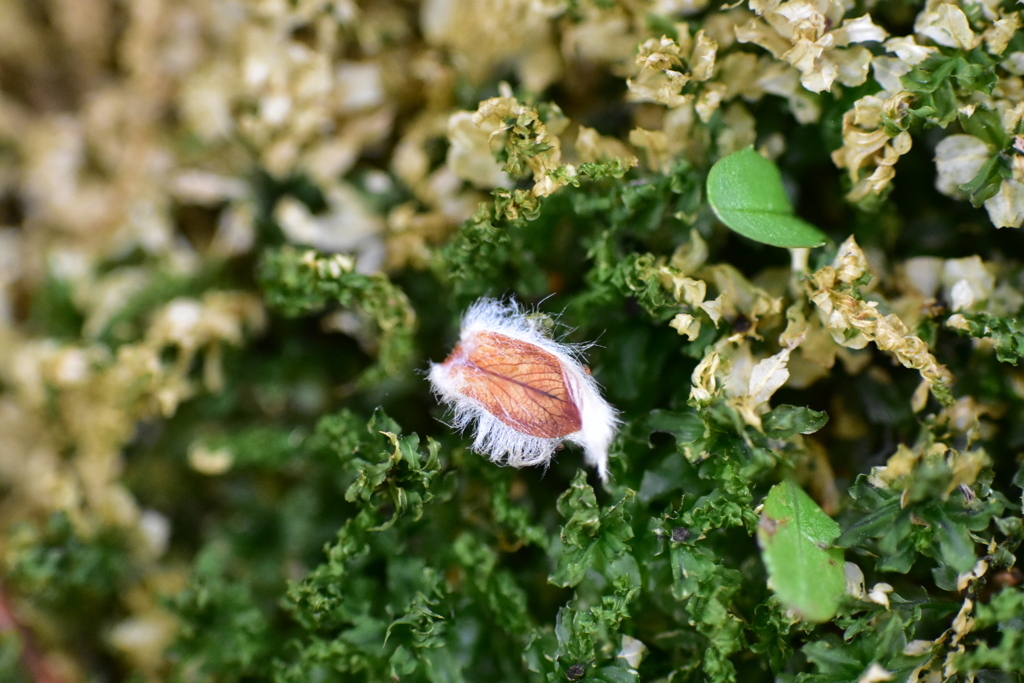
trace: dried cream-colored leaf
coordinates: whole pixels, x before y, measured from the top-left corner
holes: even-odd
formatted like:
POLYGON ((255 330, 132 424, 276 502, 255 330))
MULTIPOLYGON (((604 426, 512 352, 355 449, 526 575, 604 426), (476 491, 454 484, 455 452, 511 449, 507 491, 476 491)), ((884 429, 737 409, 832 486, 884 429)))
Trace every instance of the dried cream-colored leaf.
POLYGON ((694 341, 697 337, 701 329, 701 325, 700 321, 689 314, 681 313, 676 315, 668 325, 676 330, 681 335, 685 335, 689 341, 694 341))
POLYGON ((913 393, 910 401, 912 410, 916 414, 921 412, 926 407, 929 394, 929 385, 926 381, 922 381, 918 386, 913 393))
POLYGON ((875 584, 868 592, 868 600, 875 603, 883 606, 889 610, 890 604, 888 595, 895 589, 888 583, 881 582, 875 584))
POLYGON ((887 52, 895 54, 899 60, 911 66, 915 66, 931 56, 938 53, 937 47, 918 45, 913 36, 898 36, 888 39, 885 43, 885 47, 887 52))
POLYGON ((706 313, 711 319, 713 323, 717 326, 722 314, 723 300, 725 296, 724 294, 720 294, 716 299, 709 301, 704 301, 697 306, 706 313))
POLYGON ((957 578, 957 590, 962 593, 968 588, 971 582, 975 581, 985 575, 989 567, 988 561, 980 558, 972 569, 962 573, 957 578))
POLYGON ((882 683, 893 679, 894 675, 876 662, 872 662, 868 667, 858 678, 856 683, 882 683))
POLYGON ((788 65, 775 60, 767 60, 758 64, 760 73, 756 81, 756 85, 765 92, 786 98, 791 112, 798 122, 802 124, 808 124, 816 122, 820 118, 821 110, 818 100, 809 93, 802 82, 800 72, 788 65))
POLYGON ((722 359, 722 389, 725 396, 729 398, 747 397, 747 390, 751 375, 755 365, 755 360, 749 344, 719 344, 718 348, 722 359))
POLYGON ((865 586, 865 578, 863 572, 859 566, 852 562, 845 562, 844 567, 844 573, 846 581, 846 592, 853 597, 859 599, 863 599, 866 597, 865 586))
POLYGON ((873 78, 882 86, 883 90, 889 93, 896 92, 903 90, 901 78, 913 69, 911 65, 898 58, 883 56, 875 56, 870 62, 873 78))
POLYGON ((636 158, 622 141, 613 137, 600 135, 595 129, 584 126, 580 126, 576 137, 575 148, 580 160, 584 162, 596 162, 604 160, 617 158, 622 159, 629 165, 636 165, 636 158))
POLYGON ((977 46, 981 38, 975 35, 964 12, 954 4, 946 2, 938 2, 931 0, 925 10, 919 14, 915 22, 915 32, 932 40, 939 45, 966 50, 970 50, 977 46))
POLYGON ((453 113, 448 122, 448 131, 449 147, 447 154, 447 164, 458 177, 468 181, 479 188, 510 187, 511 180, 494 155, 501 146, 494 143, 493 134, 497 128, 492 120, 475 121, 472 111, 460 111, 453 113))
POLYGON ((844 46, 851 43, 878 42, 884 41, 888 37, 888 33, 881 27, 873 23, 870 15, 866 14, 854 19, 845 19, 840 27, 832 32, 835 37, 835 45, 844 46))
POLYGON ((1000 185, 999 191, 996 195, 985 201, 984 205, 994 226, 998 228, 1008 227, 1019 228, 1024 222, 1024 183, 1011 179, 1004 179, 1000 185))
POLYGON ((694 370, 692 374, 692 384, 690 396, 690 400, 699 403, 707 403, 718 391, 716 375, 721 359, 717 351, 709 350, 694 370))
POLYGON ((812 92, 829 91, 839 72, 838 66, 832 57, 824 58, 824 46, 807 40, 799 40, 792 49, 785 53, 784 58, 801 73, 800 81, 804 88, 812 92))
MULTIPOLYGON (((733 101, 723 110, 722 121, 725 127, 716 137, 717 148, 723 156, 745 148, 755 143, 757 139, 757 121, 742 102, 733 101)), ((758 151, 769 158, 777 159, 785 148, 785 139, 780 135, 772 134, 765 138, 758 151), (781 142, 781 149, 775 146, 781 142)))
POLYGON ((658 171, 667 172, 671 166, 672 153, 669 147, 668 137, 664 131, 656 130, 648 130, 641 128, 631 130, 628 137, 629 143, 638 148, 644 150, 646 165, 649 169, 658 171))
POLYGON ((910 333, 905 323, 896 315, 883 315, 877 311, 877 302, 868 302, 853 296, 847 291, 863 271, 866 261, 851 237, 843 246, 844 253, 838 256, 834 265, 824 267, 811 277, 809 297, 818 307, 820 318, 837 343, 848 348, 861 348, 869 341, 874 342, 881 350, 891 351, 904 366, 917 369, 942 401, 952 401, 947 389, 952 377, 948 370, 936 360, 923 340, 910 333), (837 270, 843 274, 837 278, 837 270))
POLYGON ((691 229, 688 241, 677 247, 668 264, 684 277, 690 276, 703 266, 707 260, 709 253, 707 244, 696 229, 691 229))
POLYGON ((706 81, 713 75, 718 45, 713 39, 706 35, 704 29, 698 31, 694 38, 694 45, 690 60, 690 68, 693 79, 699 81, 706 81))
POLYGON ((793 45, 761 19, 752 18, 745 24, 735 27, 735 33, 737 41, 743 43, 754 43, 771 52, 774 57, 781 58, 793 45))
POLYGON ((936 295, 941 284, 944 263, 943 259, 936 257, 913 257, 903 262, 903 270, 909 285, 915 290, 926 298, 933 299, 936 295))
POLYGON ((983 32, 983 37, 987 51, 994 55, 1002 55, 1006 49, 1009 42, 1021 28, 1021 18, 1018 10, 1004 15, 983 32))
POLYGON ((936 147, 935 158, 937 171, 936 188, 945 195, 961 199, 964 195, 959 186, 972 180, 991 155, 988 145, 978 138, 971 135, 955 134, 943 138, 936 147))
POLYGON ((953 635, 951 641, 951 645, 956 645, 965 636, 973 630, 975 619, 970 615, 973 611, 974 604, 972 599, 967 598, 952 623, 953 635))
POLYGON ((921 453, 912 449, 904 444, 899 444, 894 454, 889 457, 884 466, 877 466, 872 468, 868 480, 877 488, 887 488, 908 477, 921 458, 921 453))
POLYGON ((708 123, 721 104, 726 87, 724 84, 711 82, 705 85, 700 95, 694 105, 695 110, 702 123, 708 123))
MULTIPOLYGON (((693 77, 687 66, 686 60, 689 50, 689 36, 684 34, 679 37, 682 45, 664 35, 661 39, 651 38, 640 45, 635 61, 640 70, 637 76, 627 81, 628 97, 631 101, 656 102, 675 108, 688 101, 693 95, 682 95, 682 89, 693 77)), ((713 67, 714 52, 709 54, 713 67)), ((702 49, 707 54, 709 45, 702 49)))
POLYGON ((953 454, 950 464, 953 474, 946 491, 947 496, 962 485, 971 486, 976 482, 978 477, 985 468, 991 466, 991 460, 983 449, 964 451, 957 451, 953 454))
POLYGON ((950 301, 951 308, 955 311, 970 309, 974 305, 989 299, 995 287, 995 277, 978 255, 959 259, 950 259, 944 262, 941 279, 945 298, 950 301))
POLYGON ((791 352, 803 339, 797 339, 794 344, 756 364, 751 372, 746 394, 752 398, 755 405, 759 405, 765 402, 780 388, 785 384, 789 377, 787 366, 791 352))
POLYGON ((836 65, 837 69, 836 77, 839 82, 849 87, 862 85, 867 79, 869 68, 873 58, 872 53, 865 47, 857 45, 846 49, 833 51, 832 58, 836 65))
POLYGON ((843 146, 832 153, 832 158, 837 167, 848 169, 850 179, 854 186, 847 196, 851 201, 858 201, 872 194, 878 194, 888 186, 895 174, 894 166, 900 156, 909 152, 912 140, 908 132, 902 131, 892 137, 882 122, 883 113, 890 121, 904 118, 909 93, 900 92, 884 100, 874 96, 866 96, 855 102, 854 107, 843 114, 843 146))

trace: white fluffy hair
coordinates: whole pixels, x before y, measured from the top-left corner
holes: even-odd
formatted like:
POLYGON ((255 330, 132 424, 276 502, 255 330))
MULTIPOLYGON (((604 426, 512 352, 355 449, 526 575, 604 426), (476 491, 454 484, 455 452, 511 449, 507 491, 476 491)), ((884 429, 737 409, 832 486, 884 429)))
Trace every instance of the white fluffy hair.
POLYGON ((542 438, 523 433, 502 422, 479 402, 465 395, 458 379, 445 364, 432 363, 429 376, 434 392, 453 412, 452 427, 463 432, 475 423, 476 429, 472 449, 476 452, 487 456, 496 464, 518 467, 549 464, 558 446, 565 440, 580 445, 584 450, 585 462, 596 468, 601 481, 607 481, 608 449, 618 426, 617 411, 602 397, 598 384, 581 363, 580 353, 590 345, 574 345, 558 342, 547 336, 515 300, 505 301, 484 297, 474 303, 465 313, 462 319, 460 342, 465 344, 480 332, 493 332, 534 345, 556 357, 561 366, 570 398, 578 410, 582 428, 561 438, 542 438))

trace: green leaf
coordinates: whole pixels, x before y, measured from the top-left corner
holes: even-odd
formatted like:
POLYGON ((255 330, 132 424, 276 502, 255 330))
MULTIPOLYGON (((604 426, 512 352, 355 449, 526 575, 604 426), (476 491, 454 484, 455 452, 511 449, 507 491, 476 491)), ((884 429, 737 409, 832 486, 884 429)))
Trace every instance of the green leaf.
POLYGON ((997 142, 996 138, 1006 139, 1006 132, 998 132, 990 125, 996 117, 981 115, 985 119, 967 123, 960 113, 960 106, 963 102, 972 100, 976 92, 991 93, 997 79, 992 60, 983 50, 977 49, 969 53, 937 54, 923 61, 900 79, 906 90, 916 95, 913 107, 908 110, 913 117, 944 128, 959 117, 966 131, 1001 147, 1005 146, 1005 142, 997 142), (979 131, 979 126, 991 129, 989 133, 979 131))
POLYGON ((903 85, 912 93, 928 93, 935 92, 938 88, 947 83, 950 76, 953 72, 957 65, 956 59, 947 57, 943 55, 938 55, 922 62, 910 72, 901 78, 903 85))
POLYGON ((775 462, 769 452, 758 448, 750 449, 740 437, 719 432, 713 434, 711 438, 683 446, 684 454, 691 463, 699 461, 699 477, 713 483, 712 487, 699 497, 688 497, 682 504, 680 522, 693 533, 699 535, 715 530, 738 526, 745 527, 751 534, 757 525, 758 517, 753 511, 752 486, 767 474, 775 462))
POLYGON ((967 182, 959 185, 959 189, 967 194, 974 208, 980 207, 989 199, 998 193, 1002 180, 1010 175, 1009 169, 1005 167, 999 154, 995 154, 985 161, 974 178, 967 182))
POLYGON ((629 613, 628 606, 640 592, 640 588, 629 577, 621 576, 615 579, 612 586, 614 590, 613 594, 604 596, 592 606, 587 605, 585 600, 575 599, 559 610, 555 628, 558 645, 555 658, 570 666, 575 663, 595 659, 595 646, 603 641, 612 640, 623 620, 628 619, 629 613))
POLYGON ((989 109, 978 107, 969 116, 961 115, 960 121, 965 133, 975 136, 984 142, 998 149, 1003 149, 1009 146, 1012 142, 1007 132, 1004 128, 999 113, 989 109))
POLYGON ((974 551, 974 543, 964 525, 955 523, 942 507, 936 506, 931 510, 926 511, 930 513, 924 516, 925 521, 933 525, 935 538, 938 546, 942 562, 960 573, 967 571, 973 567, 977 561, 977 557, 974 551))
MULTIPOLYGON (((440 471, 439 444, 429 437, 424 441, 425 452, 421 452, 421 438, 416 434, 401 436, 395 433, 401 428, 378 408, 366 426, 368 434, 355 448, 348 437, 338 438, 333 444, 342 457, 351 457, 350 463, 357 476, 345 492, 345 501, 361 503, 364 511, 389 506, 393 510, 389 519, 369 530, 377 531, 389 528, 403 514, 410 513, 414 520, 419 518, 425 505, 433 499, 435 491, 431 486, 440 471)), ((332 435, 338 426, 351 422, 354 417, 344 412, 339 415, 322 419, 317 438, 332 443, 332 435)))
POLYGON ((672 435, 680 445, 695 441, 704 435, 705 427, 703 422, 696 413, 682 413, 659 409, 652 411, 646 416, 642 429, 649 434, 658 433, 666 433, 672 435))
POLYGON ((465 573, 467 591, 486 607, 488 622, 511 632, 525 632, 535 627, 528 610, 526 593, 516 582, 513 574, 507 569, 497 567, 498 557, 496 552, 468 532, 458 537, 452 545, 452 556, 465 573))
POLYGON ((770 585, 783 603, 809 621, 822 622, 829 620, 835 615, 845 591, 845 584, 842 549, 830 547, 839 534, 839 525, 824 513, 818 505, 794 482, 787 480, 773 487, 766 498, 758 533, 763 559, 768 572, 770 585))
POLYGON ((895 527, 896 521, 900 514, 899 497, 893 497, 849 527, 836 541, 835 545, 842 547, 850 547, 864 543, 867 539, 879 537, 895 527))
POLYGON ((960 314, 959 319, 963 320, 963 325, 952 326, 959 334, 966 334, 975 338, 989 340, 996 353, 997 359, 1001 362, 1017 365, 1020 359, 1024 357, 1024 324, 1015 318, 999 317, 985 312, 960 314))
POLYGON ((732 230, 753 240, 774 246, 791 248, 820 246, 826 243, 828 237, 817 228, 795 216, 792 205, 784 190, 779 169, 749 146, 720 160, 712 167, 707 180, 707 193, 710 204, 718 218, 732 230))
POLYGON ((952 79, 960 91, 966 94, 974 92, 981 92, 989 95, 998 80, 994 68, 992 58, 982 51, 978 50, 970 53, 964 58, 959 58, 956 63, 956 67, 952 75, 952 79))
POLYGON ((828 415, 823 412, 818 412, 806 407, 787 405, 779 405, 766 414, 762 416, 762 424, 766 435, 773 438, 785 439, 798 434, 812 434, 821 429, 828 421, 828 415))
POLYGON ((628 489, 618 502, 605 508, 598 506, 593 488, 586 483, 586 474, 581 469, 574 478, 571 487, 558 500, 557 509, 567 520, 560 537, 563 547, 556 561, 556 568, 549 580, 553 584, 564 587, 575 586, 581 582, 589 569, 596 563, 602 562, 609 575, 636 574, 636 561, 626 552, 630 549, 627 543, 633 535, 628 512, 635 498, 635 493, 628 489))
POLYGON ((98 529, 88 536, 79 532, 67 512, 54 512, 39 526, 26 523, 19 525, 12 530, 5 553, 4 582, 15 590, 30 596, 37 607, 55 609, 75 609, 75 624, 67 623, 66 627, 95 628, 97 615, 107 615, 133 570, 128 542, 123 533, 113 527, 98 529))

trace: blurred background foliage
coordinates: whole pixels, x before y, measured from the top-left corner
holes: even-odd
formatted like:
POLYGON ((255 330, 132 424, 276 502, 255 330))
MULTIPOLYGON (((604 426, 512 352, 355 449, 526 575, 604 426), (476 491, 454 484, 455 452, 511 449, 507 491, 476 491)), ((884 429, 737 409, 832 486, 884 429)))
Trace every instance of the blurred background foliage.
POLYGON ((1014 557, 1021 542, 1024 432, 1024 268, 1024 37, 1018 4, 1007 1, 693 0, 0 0, 0 679, 7 681, 858 681, 1014 681, 1024 669, 1024 591, 1014 557), (604 488, 570 447, 545 471, 495 468, 448 429, 423 375, 456 341, 461 310, 480 296, 513 296, 548 317, 555 335, 594 345, 586 360, 623 420, 604 488), (765 246, 726 230, 704 200, 710 165, 750 145, 775 163, 798 216, 822 229, 832 242, 810 252, 765 246), (823 598, 791 581, 840 556, 845 585, 823 598), (819 521, 824 536, 777 536, 790 508, 819 521), (826 559, 778 550, 813 538, 826 559), (757 368, 774 358, 776 382, 759 389, 757 368))

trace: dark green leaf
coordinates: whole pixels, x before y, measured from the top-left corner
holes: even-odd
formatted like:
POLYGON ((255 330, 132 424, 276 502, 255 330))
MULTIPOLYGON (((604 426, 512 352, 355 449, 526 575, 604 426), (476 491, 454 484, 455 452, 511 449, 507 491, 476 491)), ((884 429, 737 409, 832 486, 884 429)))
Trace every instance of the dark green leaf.
POLYGON ((982 206, 986 200, 996 195, 1004 178, 1009 176, 1009 171, 1006 167, 1000 155, 996 154, 987 159, 977 173, 969 182, 960 185, 959 189, 968 195, 973 206, 978 207, 982 206))
POLYGON ((616 504, 603 508, 598 507, 593 489, 586 482, 586 475, 581 469, 574 478, 571 487, 558 499, 558 510, 567 520, 561 532, 562 548, 554 571, 549 580, 556 585, 565 587, 577 585, 596 561, 611 569, 613 576, 625 572, 631 574, 635 573, 635 563, 617 566, 615 561, 623 556, 629 547, 626 542, 632 538, 633 532, 629 524, 629 510, 635 497, 634 491, 628 490, 616 504))
POLYGON ((774 438, 785 439, 797 434, 811 434, 821 429, 828 421, 828 415, 823 412, 814 411, 806 407, 786 405, 778 405, 762 417, 762 425, 767 436, 774 438))
POLYGON ((1003 150, 1011 144, 1010 138, 1003 126, 999 113, 983 107, 976 107, 969 116, 961 115, 960 121, 965 133, 972 135, 998 150, 1003 150))
POLYGON ((644 422, 644 430, 650 433, 660 432, 671 434, 680 445, 695 441, 704 435, 705 427, 703 422, 696 413, 677 413, 665 410, 656 410, 648 414, 644 422))

